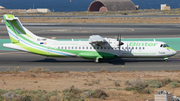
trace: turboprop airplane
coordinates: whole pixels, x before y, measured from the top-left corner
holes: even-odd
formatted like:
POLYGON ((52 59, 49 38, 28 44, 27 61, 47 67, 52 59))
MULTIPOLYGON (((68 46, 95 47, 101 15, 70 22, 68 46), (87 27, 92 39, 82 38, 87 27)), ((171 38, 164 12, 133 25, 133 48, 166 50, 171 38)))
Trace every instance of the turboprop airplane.
POLYGON ((177 52, 173 49, 169 47, 166 43, 157 41, 121 41, 121 38, 119 38, 119 34, 117 39, 108 38, 104 38, 98 35, 91 35, 88 41, 74 41, 73 39, 70 41, 61 41, 49 39, 42 37, 37 36, 24 27, 21 23, 18 18, 13 15, 8 14, 4 15, 3 15, 4 19, 11 42, 12 43, 4 43, 3 46, 9 48, 15 49, 32 53, 49 57, 71 57, 76 58, 76 57, 95 60, 95 62, 100 62, 98 61, 103 60, 117 58, 163 58, 167 61, 169 57, 175 55, 177 52))

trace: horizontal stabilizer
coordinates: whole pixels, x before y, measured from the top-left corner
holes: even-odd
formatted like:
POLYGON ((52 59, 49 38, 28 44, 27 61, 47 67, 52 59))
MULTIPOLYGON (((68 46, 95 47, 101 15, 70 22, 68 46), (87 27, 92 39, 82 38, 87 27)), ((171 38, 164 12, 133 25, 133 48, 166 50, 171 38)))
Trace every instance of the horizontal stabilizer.
POLYGON ((5 43, 4 42, 3 47, 14 49, 15 49, 23 51, 27 51, 27 50, 17 45, 10 43, 5 43))

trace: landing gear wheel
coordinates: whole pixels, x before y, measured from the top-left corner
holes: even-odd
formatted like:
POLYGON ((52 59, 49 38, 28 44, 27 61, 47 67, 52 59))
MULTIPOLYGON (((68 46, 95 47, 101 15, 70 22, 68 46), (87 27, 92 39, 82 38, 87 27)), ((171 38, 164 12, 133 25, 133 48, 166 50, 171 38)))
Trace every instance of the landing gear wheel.
POLYGON ((163 61, 168 62, 168 58, 167 57, 163 59, 165 60, 163 61))

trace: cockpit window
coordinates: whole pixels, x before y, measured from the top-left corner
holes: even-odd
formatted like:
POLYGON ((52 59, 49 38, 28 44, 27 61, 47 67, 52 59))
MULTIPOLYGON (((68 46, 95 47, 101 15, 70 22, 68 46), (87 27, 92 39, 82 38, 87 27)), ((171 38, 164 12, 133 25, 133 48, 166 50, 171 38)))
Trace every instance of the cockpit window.
POLYGON ((170 47, 166 44, 161 44, 160 47, 170 47))

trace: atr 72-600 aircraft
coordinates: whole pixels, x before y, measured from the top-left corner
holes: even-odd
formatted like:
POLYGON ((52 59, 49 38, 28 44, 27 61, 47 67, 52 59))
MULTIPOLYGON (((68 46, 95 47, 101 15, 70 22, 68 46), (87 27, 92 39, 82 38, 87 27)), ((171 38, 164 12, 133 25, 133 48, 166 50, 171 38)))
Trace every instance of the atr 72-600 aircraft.
POLYGON ((32 53, 49 57, 78 57, 82 58, 95 60, 95 62, 99 62, 101 60, 117 58, 164 58, 164 60, 168 60, 168 57, 175 55, 177 52, 173 49, 169 47, 166 43, 157 41, 121 41, 121 38, 114 39, 110 38, 104 38, 98 35, 91 35, 88 41, 74 41, 73 39, 70 41, 59 41, 45 38, 41 37, 35 35, 27 29, 22 25, 18 18, 13 15, 5 14, 7 15, 3 15, 4 19, 11 42, 12 43, 6 43, 2 45, 5 47, 15 49, 32 53))

